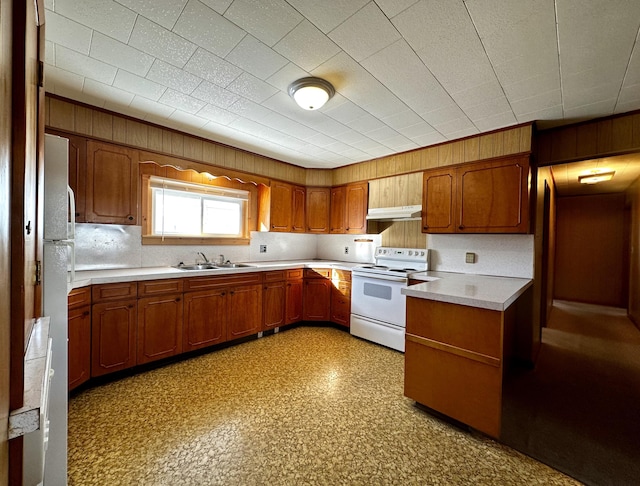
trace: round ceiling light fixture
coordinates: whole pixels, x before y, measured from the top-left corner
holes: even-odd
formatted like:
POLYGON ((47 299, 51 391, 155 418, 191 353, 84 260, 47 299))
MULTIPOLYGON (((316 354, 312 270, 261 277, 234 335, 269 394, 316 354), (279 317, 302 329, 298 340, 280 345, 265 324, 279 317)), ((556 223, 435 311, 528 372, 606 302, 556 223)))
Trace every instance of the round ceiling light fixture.
POLYGON ((288 93, 296 102, 300 107, 306 110, 316 110, 322 107, 335 93, 334 87, 327 81, 323 79, 315 77, 307 77, 296 80, 288 86, 288 93))

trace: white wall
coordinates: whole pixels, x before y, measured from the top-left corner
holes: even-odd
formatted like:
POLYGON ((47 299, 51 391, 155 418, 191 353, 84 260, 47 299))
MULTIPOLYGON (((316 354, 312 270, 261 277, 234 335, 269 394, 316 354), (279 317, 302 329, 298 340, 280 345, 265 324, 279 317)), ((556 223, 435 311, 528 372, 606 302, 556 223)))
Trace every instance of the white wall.
POLYGON ((534 235, 447 235, 427 234, 427 246, 431 251, 431 270, 499 276, 527 278, 533 278, 534 246, 534 235), (470 264, 465 263, 465 256, 466 252, 476 253, 476 263, 470 264))

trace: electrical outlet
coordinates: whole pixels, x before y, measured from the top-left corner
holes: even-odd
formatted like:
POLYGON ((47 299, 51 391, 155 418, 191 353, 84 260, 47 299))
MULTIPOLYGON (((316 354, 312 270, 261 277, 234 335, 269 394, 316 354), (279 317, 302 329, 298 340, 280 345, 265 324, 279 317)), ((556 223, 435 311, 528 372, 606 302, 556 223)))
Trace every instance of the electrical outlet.
POLYGON ((260 253, 266 253, 267 251, 267 245, 260 245, 259 250, 260 253))
POLYGON ((471 264, 475 263, 476 259, 476 254, 471 252, 467 252, 465 256, 465 262, 467 263, 471 263, 471 264))
POLYGON ((346 246, 344 248, 344 254, 349 254, 349 248, 350 247, 346 246))

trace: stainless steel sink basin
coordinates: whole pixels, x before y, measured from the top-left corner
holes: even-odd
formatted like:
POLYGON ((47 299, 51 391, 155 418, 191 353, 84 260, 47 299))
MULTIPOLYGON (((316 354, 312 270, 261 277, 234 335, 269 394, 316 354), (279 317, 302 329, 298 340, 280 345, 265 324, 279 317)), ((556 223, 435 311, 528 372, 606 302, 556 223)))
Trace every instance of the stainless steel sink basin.
POLYGON ((253 265, 238 263, 224 263, 222 264, 216 264, 217 269, 218 268, 236 268, 253 267, 253 265))
POLYGON ((218 268, 217 266, 209 263, 206 263, 202 264, 182 264, 176 265, 173 267, 182 270, 201 270, 214 269, 218 268))

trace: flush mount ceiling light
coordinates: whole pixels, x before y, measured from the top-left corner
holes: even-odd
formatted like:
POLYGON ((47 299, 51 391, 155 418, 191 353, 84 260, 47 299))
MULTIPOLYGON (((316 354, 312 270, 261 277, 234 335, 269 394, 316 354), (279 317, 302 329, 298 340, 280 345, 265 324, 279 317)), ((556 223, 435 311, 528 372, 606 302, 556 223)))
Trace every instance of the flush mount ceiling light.
POLYGON ((306 110, 315 110, 321 108, 335 93, 334 87, 327 81, 323 79, 314 77, 307 77, 296 80, 288 86, 288 93, 296 102, 300 107, 306 110))
POLYGON ((578 177, 579 182, 585 184, 595 184, 600 182, 607 181, 612 179, 615 173, 615 171, 608 169, 593 169, 587 174, 582 175, 578 177))

